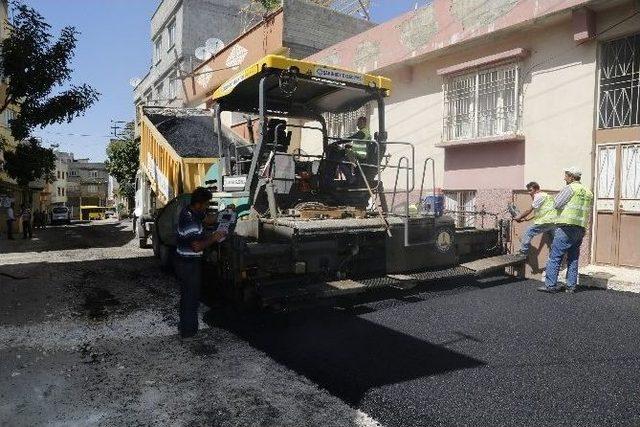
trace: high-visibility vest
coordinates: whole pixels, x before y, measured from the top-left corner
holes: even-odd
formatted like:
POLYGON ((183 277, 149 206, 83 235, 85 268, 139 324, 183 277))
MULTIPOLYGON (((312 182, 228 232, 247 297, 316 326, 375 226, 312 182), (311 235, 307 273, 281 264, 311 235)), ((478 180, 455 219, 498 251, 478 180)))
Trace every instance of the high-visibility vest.
POLYGON ((542 204, 539 208, 534 208, 534 224, 540 225, 543 224, 553 224, 556 219, 556 210, 554 204, 554 198, 545 192, 541 192, 537 194, 539 194, 544 200, 542 204))
MULTIPOLYGON (((368 144, 364 141, 352 141, 351 146, 352 144, 352 149, 355 154, 359 160, 363 160, 367 158, 368 154, 368 144)), ((359 130, 354 136, 361 136, 358 134, 362 133, 364 137, 356 139, 366 140, 370 140, 371 138, 370 132, 368 127, 359 130)))
POLYGON ((573 225, 586 228, 589 219, 589 215, 592 207, 593 199, 593 193, 581 183, 577 182, 574 182, 569 185, 573 191, 572 197, 564 207, 558 210, 558 215, 555 222, 558 224, 573 225))

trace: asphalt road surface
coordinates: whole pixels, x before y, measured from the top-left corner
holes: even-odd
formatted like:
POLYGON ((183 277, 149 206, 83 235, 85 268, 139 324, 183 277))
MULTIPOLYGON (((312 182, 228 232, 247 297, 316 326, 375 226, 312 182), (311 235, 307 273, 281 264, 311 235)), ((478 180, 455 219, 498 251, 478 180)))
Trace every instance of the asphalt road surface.
POLYGON ((585 289, 573 295, 536 293, 537 282, 494 279, 481 282, 449 280, 431 284, 413 295, 378 295, 371 301, 356 300, 354 306, 309 308, 291 313, 239 316, 224 308, 206 312, 206 327, 198 340, 185 345, 175 337, 175 280, 160 273, 149 251, 137 249, 123 223, 105 222, 58 228, 35 234, 41 239, 0 247, 0 425, 74 424, 87 425, 123 424, 316 426, 539 425, 640 425, 640 368, 640 294, 585 289))

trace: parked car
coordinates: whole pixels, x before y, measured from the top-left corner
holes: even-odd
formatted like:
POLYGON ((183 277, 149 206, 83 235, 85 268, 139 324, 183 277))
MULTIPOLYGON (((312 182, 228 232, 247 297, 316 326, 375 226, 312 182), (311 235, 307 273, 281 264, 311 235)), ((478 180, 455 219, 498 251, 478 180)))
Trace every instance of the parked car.
POLYGON ((113 210, 106 210, 104 214, 105 218, 115 218, 117 216, 115 211, 113 210))
POLYGON ((51 223, 56 224, 63 223, 70 224, 71 220, 71 212, 69 208, 65 206, 57 206, 52 209, 51 214, 51 223))

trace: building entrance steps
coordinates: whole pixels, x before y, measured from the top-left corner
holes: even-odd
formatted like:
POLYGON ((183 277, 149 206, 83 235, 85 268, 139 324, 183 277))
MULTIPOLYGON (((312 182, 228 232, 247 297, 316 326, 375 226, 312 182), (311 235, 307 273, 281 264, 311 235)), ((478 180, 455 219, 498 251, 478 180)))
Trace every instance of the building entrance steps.
MULTIPOLYGON (((640 293, 640 269, 591 264, 580 268, 579 281, 579 286, 594 287, 612 290, 640 293)), ((559 282, 565 283, 566 278, 566 269, 559 274, 559 282)))

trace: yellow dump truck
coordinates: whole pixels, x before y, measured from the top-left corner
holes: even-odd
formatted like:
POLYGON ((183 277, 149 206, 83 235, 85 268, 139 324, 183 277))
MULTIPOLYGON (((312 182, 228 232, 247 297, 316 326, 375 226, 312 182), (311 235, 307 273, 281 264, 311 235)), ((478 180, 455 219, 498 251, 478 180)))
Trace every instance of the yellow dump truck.
MULTIPOLYGON (((171 200, 184 194, 189 194, 198 186, 216 187, 216 180, 213 176, 212 167, 218 163, 218 144, 214 142, 215 133, 213 117, 211 111, 198 109, 151 107, 143 107, 141 112, 140 133, 140 150, 139 169, 136 179, 135 207, 133 217, 133 230, 140 242, 140 247, 148 247, 149 239, 152 235, 156 216, 171 200)), ((226 127, 223 132, 228 143, 239 145, 245 142, 226 127)))

